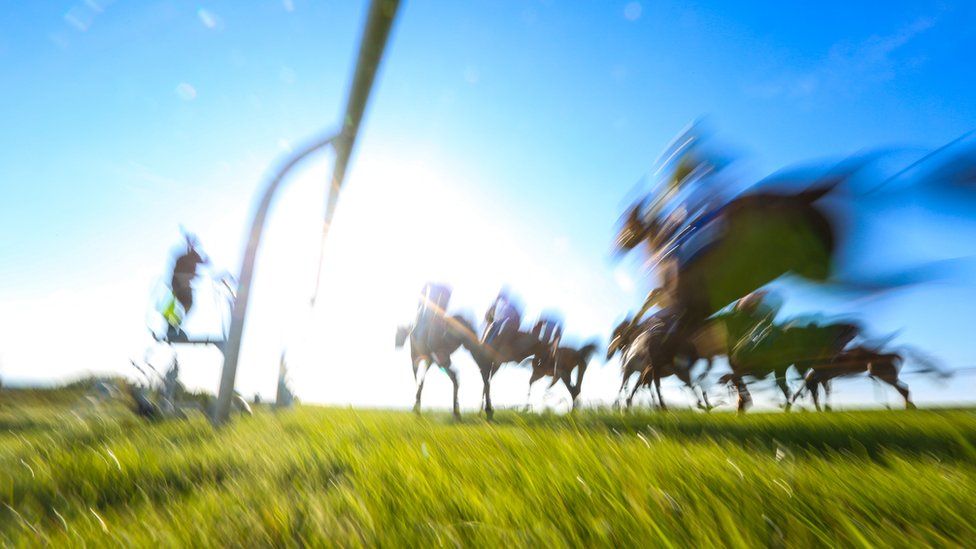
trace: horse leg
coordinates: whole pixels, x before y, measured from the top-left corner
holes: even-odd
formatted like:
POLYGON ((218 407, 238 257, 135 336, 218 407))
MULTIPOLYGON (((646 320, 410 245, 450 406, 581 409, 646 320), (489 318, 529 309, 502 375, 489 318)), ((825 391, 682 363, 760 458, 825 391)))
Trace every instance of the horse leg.
POLYGON ((421 399, 425 378, 430 365, 430 361, 420 361, 424 364, 415 370, 417 378, 417 389, 415 403, 413 410, 418 416, 421 412, 421 399))
POLYGON ((712 408, 708 399, 707 392, 703 386, 703 382, 711 371, 713 366, 713 359, 709 357, 705 359, 706 363, 704 371, 696 378, 695 384, 701 394, 701 398, 704 403, 706 411, 710 411, 712 408))
POLYGON ((813 402, 817 411, 822 411, 821 409, 819 395, 819 387, 822 382, 815 378, 806 384, 809 391, 810 391, 813 402))
POLYGON ((637 391, 640 387, 645 377, 643 373, 640 374, 637 381, 634 385, 631 391, 629 396, 626 400, 626 408, 629 409, 631 408, 633 399, 637 391))
POLYGON ((485 414, 488 421, 493 421, 493 408, 490 397, 490 386, 492 374, 490 367, 487 371, 483 372, 483 381, 484 385, 483 394, 485 414))
MULTIPOLYGON (((691 365, 686 369, 676 369, 675 374, 696 399, 696 408, 702 408, 703 406, 702 401, 691 379, 691 365)), ((707 398, 706 403, 707 405, 707 398)))
POLYGON ((622 376, 622 382, 620 387, 618 391, 617 402, 618 408, 622 397, 626 388, 629 377, 625 372, 622 376))
POLYGON ((737 392, 737 411, 743 414, 750 405, 751 407, 752 400, 751 395, 745 382, 740 378, 735 378, 734 381, 737 392))
POLYGON ((654 383, 659 403, 661 410, 667 410, 667 407, 663 399, 660 388, 661 384, 661 377, 656 375, 654 377, 654 383))
POLYGON ((831 382, 828 378, 828 380, 824 380, 821 384, 824 392, 824 411, 831 411, 830 399, 831 387, 831 382))
POLYGON ((775 373, 775 381, 783 393, 785 401, 784 411, 789 412, 792 404, 791 397, 791 392, 786 381, 786 370, 777 370, 775 373))
POLYGON ((701 374, 696 378, 696 384, 700 384, 708 375, 711 371, 713 367, 713 357, 709 357, 705 359, 706 363, 705 368, 701 374))
POLYGON ((871 374, 876 378, 894 387, 904 399, 906 409, 914 409, 916 408, 915 404, 911 401, 908 386, 898 379, 897 373, 893 372, 892 373, 876 374, 871 374))
MULTIPOLYGON (((576 380, 571 391, 573 402, 573 409, 576 409, 578 402, 579 395, 581 394, 582 382, 587 366, 586 362, 581 362, 577 365, 576 372, 576 380)), ((569 377, 572 373, 567 373, 567 385, 569 382, 569 377)))
POLYGON ((449 357, 446 364, 441 366, 444 371, 449 377, 453 385, 453 414, 456 419, 460 419, 460 413, 458 396, 459 388, 459 382, 457 374, 451 363, 449 357))
POLYGON ((575 411, 577 403, 577 398, 579 394, 579 386, 572 383, 572 373, 568 371, 563 371, 558 378, 562 381, 570 395, 571 399, 571 409, 575 411))

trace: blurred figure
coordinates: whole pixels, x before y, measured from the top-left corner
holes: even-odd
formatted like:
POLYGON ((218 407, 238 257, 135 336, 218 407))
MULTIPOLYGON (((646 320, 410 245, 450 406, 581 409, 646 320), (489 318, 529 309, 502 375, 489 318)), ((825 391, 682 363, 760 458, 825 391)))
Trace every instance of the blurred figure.
POLYGON ((521 308, 512 297, 508 288, 503 286, 494 302, 485 315, 486 326, 484 335, 482 339, 482 344, 493 345, 496 349, 506 344, 519 329, 521 324, 521 308))
POLYGON ((431 340, 436 340, 443 337, 447 327, 444 319, 447 311, 452 293, 451 288, 445 284, 428 282, 422 289, 418 305, 418 310, 414 328, 415 337, 429 346, 431 340))
POLYGON ((775 333, 775 327, 774 320, 782 304, 781 300, 768 290, 762 289, 753 292, 738 300, 734 306, 734 310, 750 319, 751 327, 742 339, 734 343, 735 350, 749 351, 756 345, 775 333))
POLYGON ((172 298, 163 309, 163 314, 168 324, 168 337, 172 338, 180 335, 183 321, 193 307, 193 290, 192 283, 198 276, 198 266, 209 264, 209 259, 200 253, 195 236, 187 234, 186 239, 186 250, 175 259, 170 284, 172 298))
POLYGON ((563 321, 561 315, 553 311, 545 311, 540 316, 532 330, 532 334, 548 347, 548 356, 536 358, 551 360, 553 373, 557 370, 556 357, 563 330, 563 321))
POLYGON ((561 315, 553 311, 545 311, 539 317, 532 330, 532 334, 536 336, 539 340, 552 346, 557 348, 561 338, 563 327, 563 320, 561 315))

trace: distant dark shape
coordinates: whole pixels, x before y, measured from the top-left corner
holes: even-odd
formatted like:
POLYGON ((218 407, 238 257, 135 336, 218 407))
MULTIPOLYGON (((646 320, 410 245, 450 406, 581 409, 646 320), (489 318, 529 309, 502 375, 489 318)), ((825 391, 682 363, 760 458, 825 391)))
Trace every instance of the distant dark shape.
POLYGON ((185 238, 186 242, 186 249, 175 260, 169 286, 172 293, 171 297, 162 307, 161 312, 168 325, 167 334, 167 340, 176 340, 186 335, 182 332, 182 325, 185 318, 192 309, 194 300, 192 284, 198 276, 198 269, 200 265, 208 264, 209 260, 200 253, 198 243, 193 235, 187 234, 185 238))
POLYGON ((187 250, 175 260, 171 282, 171 286, 174 296, 183 308, 187 315, 192 308, 193 300, 192 281, 196 279, 198 275, 197 271, 199 266, 210 262, 197 250, 195 239, 191 236, 187 236, 187 250))
POLYGON ((141 417, 152 420, 159 420, 163 418, 163 413, 159 406, 153 402, 145 395, 145 391, 140 387, 133 384, 129 384, 128 389, 134 403, 134 413, 141 417))

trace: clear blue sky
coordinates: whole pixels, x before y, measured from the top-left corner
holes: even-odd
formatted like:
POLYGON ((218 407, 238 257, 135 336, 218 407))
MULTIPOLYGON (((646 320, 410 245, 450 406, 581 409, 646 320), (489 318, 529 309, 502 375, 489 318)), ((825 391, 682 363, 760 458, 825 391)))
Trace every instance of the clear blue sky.
MULTIPOLYGON (((330 244, 326 296, 312 318, 301 303, 310 283, 309 251, 315 249, 324 165, 307 168, 277 206, 262 267, 241 377, 242 390, 272 392, 278 352, 286 344, 294 355, 293 377, 308 400, 387 405, 410 404, 412 393, 407 354, 391 350, 395 323, 408 318, 419 282, 428 277, 450 279, 461 305, 480 313, 499 284, 512 281, 532 312, 551 306, 565 310, 570 334, 605 338, 611 322, 638 303, 646 286, 633 264, 611 265, 607 248, 625 196, 665 144, 692 119, 707 114, 723 140, 737 148, 756 176, 808 159, 843 156, 878 146, 936 147, 976 126, 976 10, 967 2, 814 3, 808 6, 736 2, 553 2, 404 2, 376 88, 330 244)), ((140 358, 146 346, 145 321, 181 223, 197 233, 218 266, 236 271, 254 193, 271 166, 290 147, 333 125, 342 107, 366 2, 87 2, 29 2, 9 6, 0 24, 0 123, 4 129, 0 154, 0 305, 0 375, 12 380, 45 381, 86 372, 128 372, 128 357, 140 358)), ((903 327, 905 341, 926 346, 956 365, 969 358, 971 288, 952 285, 857 307, 879 331, 903 327)), ((196 385, 216 386, 219 358, 202 350, 185 357, 187 375, 196 385)), ((599 399, 613 395, 615 367, 598 371, 584 397, 599 399)), ((512 404, 524 398, 525 373, 511 371, 501 389, 512 404)), ((928 400, 964 398, 974 385, 969 377, 950 393, 928 388, 928 400)), ((463 405, 474 407, 479 383, 465 362, 463 405)), ((446 403, 445 380, 429 386, 431 404, 446 403)), ((220 328, 205 310, 197 321, 201 329, 220 328)), ((955 220, 936 219, 943 233, 955 220)))

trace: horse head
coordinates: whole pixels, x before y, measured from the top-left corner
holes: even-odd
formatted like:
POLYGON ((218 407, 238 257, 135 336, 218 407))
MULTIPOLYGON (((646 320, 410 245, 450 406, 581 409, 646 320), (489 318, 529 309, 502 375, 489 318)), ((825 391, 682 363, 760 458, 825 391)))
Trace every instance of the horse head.
POLYGON ((657 233, 658 225, 655 221, 647 221, 644 217, 644 211, 645 202, 643 200, 632 206, 624 216, 613 245, 614 252, 618 256, 622 255, 632 250, 642 242, 653 237, 657 233))
POLYGON ((628 333, 631 322, 630 319, 625 319, 613 330, 610 342, 607 349, 606 359, 610 360, 617 352, 621 352, 625 346, 629 344, 630 337, 628 333))

